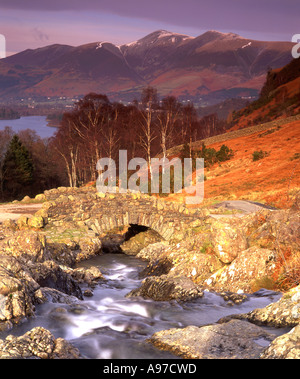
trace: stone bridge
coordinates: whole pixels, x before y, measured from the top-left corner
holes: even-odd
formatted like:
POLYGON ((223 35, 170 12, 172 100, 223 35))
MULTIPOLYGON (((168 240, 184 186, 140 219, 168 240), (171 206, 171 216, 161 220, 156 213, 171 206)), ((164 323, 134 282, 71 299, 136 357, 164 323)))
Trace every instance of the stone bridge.
POLYGON ((101 236, 112 229, 134 224, 148 227, 156 231, 166 240, 170 240, 174 234, 182 233, 186 227, 195 226, 199 225, 203 216, 202 211, 195 209, 188 209, 185 205, 162 200, 155 197, 140 193, 112 194, 105 194, 97 193, 96 189, 88 187, 79 189, 73 188, 61 188, 44 192, 48 201, 44 206, 47 210, 48 222, 56 226, 69 223, 79 226, 87 226, 101 236))

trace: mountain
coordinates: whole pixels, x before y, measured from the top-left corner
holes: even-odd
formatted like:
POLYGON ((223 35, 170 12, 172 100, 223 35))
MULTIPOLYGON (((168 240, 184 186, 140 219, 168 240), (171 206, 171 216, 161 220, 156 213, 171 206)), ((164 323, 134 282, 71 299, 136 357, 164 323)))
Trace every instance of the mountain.
POLYGON ((85 94, 92 91, 106 94, 115 99, 131 99, 139 94, 142 87, 149 85, 156 87, 161 96, 174 95, 184 99, 191 99, 199 103, 200 97, 203 103, 213 104, 232 97, 250 97, 257 96, 264 82, 265 75, 269 67, 279 68, 291 61, 291 51, 293 44, 289 42, 265 42, 246 39, 236 34, 210 31, 196 37, 159 30, 131 43, 117 46, 108 42, 97 42, 75 47, 57 44, 33 50, 29 49, 9 57, 0 60, 0 98, 4 99, 23 96, 66 96, 71 97, 85 94))
POLYGON ((277 69, 269 70, 264 84, 261 90, 259 98, 245 107, 232 113, 231 118, 234 125, 231 130, 236 130, 251 125, 271 121, 276 119, 294 115, 300 112, 300 59, 293 59, 288 64, 283 67, 277 69))

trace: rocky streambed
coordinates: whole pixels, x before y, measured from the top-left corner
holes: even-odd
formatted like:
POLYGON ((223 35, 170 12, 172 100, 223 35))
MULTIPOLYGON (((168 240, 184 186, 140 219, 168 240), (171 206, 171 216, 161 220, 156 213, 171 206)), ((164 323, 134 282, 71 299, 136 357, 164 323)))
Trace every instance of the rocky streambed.
MULTIPOLYGON (((102 234, 97 231, 97 222, 103 198, 98 196, 93 189, 73 189, 63 188, 44 192, 40 197, 45 201, 41 209, 33 216, 22 216, 16 221, 4 220, 0 227, 0 358, 7 358, 153 358, 174 357, 189 358, 299 358, 300 285, 284 293, 262 289, 270 281, 280 262, 279 252, 288 247, 296 255, 299 250, 299 208, 295 207, 288 211, 275 211, 266 209, 240 217, 211 217, 215 210, 204 210, 196 222, 185 217, 187 224, 166 241, 157 232, 139 225, 124 225, 102 234)), ((132 202, 128 196, 123 200, 132 202)))

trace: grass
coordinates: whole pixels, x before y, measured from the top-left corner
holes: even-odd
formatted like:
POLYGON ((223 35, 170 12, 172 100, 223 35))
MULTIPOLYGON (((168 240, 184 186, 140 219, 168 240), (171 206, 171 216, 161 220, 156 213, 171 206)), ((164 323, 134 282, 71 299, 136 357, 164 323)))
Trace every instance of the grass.
POLYGON ((75 240, 82 237, 86 236, 86 232, 87 232, 85 228, 67 229, 63 230, 59 230, 59 228, 55 227, 51 227, 51 228, 46 226, 43 230, 49 242, 62 242, 65 240, 75 240))
POLYGON ((288 248, 284 250, 279 248, 277 253, 278 253, 276 268, 273 276, 276 283, 278 289, 285 291, 296 286, 300 285, 300 251, 295 251, 297 252, 292 251, 288 248))

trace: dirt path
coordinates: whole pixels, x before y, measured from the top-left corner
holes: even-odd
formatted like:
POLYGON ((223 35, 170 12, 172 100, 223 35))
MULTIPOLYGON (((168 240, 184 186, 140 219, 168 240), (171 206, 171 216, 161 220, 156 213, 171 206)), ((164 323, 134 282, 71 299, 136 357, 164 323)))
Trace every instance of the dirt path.
POLYGON ((16 220, 22 215, 32 215, 36 212, 41 208, 43 204, 42 203, 40 204, 8 204, 0 205, 0 223, 7 219, 16 220))
POLYGON ((243 200, 232 200, 230 201, 224 201, 214 206, 216 208, 221 207, 229 209, 234 209, 239 210, 246 213, 250 213, 258 211, 262 209, 276 210, 276 208, 266 205, 261 203, 243 200))

